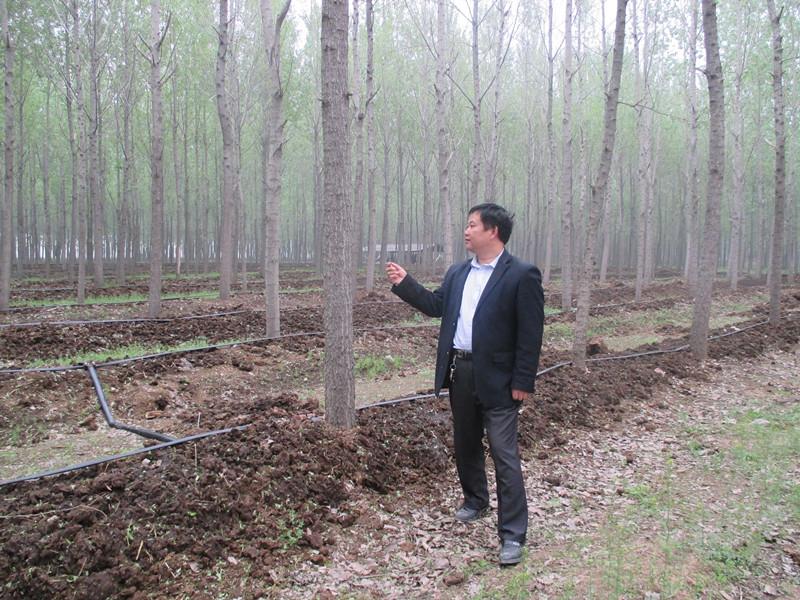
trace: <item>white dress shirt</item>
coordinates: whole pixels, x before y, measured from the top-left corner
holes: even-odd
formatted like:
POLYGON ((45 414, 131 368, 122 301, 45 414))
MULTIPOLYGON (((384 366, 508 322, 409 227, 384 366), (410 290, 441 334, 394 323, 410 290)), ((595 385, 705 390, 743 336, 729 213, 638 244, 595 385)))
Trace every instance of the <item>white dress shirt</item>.
POLYGON ((453 344, 455 348, 470 352, 472 351, 472 328, 474 315, 481 296, 503 252, 501 251, 489 264, 481 264, 475 256, 472 261, 470 271, 467 276, 462 296, 460 310, 453 344))

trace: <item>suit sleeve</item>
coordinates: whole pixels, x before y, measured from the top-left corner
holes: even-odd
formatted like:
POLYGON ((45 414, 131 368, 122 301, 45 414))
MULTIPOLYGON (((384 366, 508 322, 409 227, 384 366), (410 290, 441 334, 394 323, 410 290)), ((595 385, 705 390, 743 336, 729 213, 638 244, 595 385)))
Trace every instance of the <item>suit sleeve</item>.
POLYGON ((445 276, 442 286, 433 291, 427 289, 418 282, 408 273, 400 283, 392 286, 391 291, 403 300, 429 317, 441 317, 443 313, 444 302, 451 277, 452 267, 445 276))
POLYGON ((542 342, 544 321, 544 297, 541 282, 541 272, 534 266, 529 266, 523 274, 521 278, 518 290, 516 308, 517 323, 518 327, 514 369, 512 375, 512 389, 530 392, 534 391, 536 374, 538 369, 539 360, 542 342))

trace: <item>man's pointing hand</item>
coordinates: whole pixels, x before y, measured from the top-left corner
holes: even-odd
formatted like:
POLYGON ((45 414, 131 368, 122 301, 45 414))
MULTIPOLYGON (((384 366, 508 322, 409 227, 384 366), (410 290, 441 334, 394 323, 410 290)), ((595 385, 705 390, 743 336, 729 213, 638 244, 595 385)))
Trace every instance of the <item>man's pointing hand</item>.
POLYGON ((386 267, 386 273, 389 280, 393 285, 399 284, 405 277, 407 273, 405 269, 399 265, 393 262, 387 262, 386 267))

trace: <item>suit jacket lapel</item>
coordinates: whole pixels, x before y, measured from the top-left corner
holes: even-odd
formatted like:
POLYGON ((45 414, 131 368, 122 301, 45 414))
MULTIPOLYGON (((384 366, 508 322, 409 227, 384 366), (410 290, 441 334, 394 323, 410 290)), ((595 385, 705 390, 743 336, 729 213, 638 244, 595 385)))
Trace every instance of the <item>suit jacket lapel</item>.
POLYGON ((475 311, 475 316, 477 316, 486 299, 499 281, 508 269, 511 261, 511 256, 505 249, 493 271, 481 295, 475 311))

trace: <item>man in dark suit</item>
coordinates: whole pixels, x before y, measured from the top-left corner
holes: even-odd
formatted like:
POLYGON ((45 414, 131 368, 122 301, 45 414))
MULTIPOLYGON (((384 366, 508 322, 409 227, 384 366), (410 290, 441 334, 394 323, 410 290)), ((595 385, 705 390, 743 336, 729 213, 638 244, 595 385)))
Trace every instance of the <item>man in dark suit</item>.
POLYGON ((501 541, 500 562, 504 566, 520 562, 527 531, 528 511, 517 440, 518 413, 521 403, 533 394, 543 333, 544 303, 540 270, 519 260, 504 249, 513 228, 513 216, 497 204, 484 203, 470 209, 464 236, 466 248, 476 257, 449 267, 440 288, 432 292, 421 285, 399 265, 389 261, 386 271, 395 294, 428 316, 441 318, 435 377, 435 392, 448 387, 453 418, 455 455, 458 474, 465 500, 454 516, 461 522, 475 521, 485 515, 489 507, 483 440, 485 430, 496 472, 498 515, 498 533, 501 541))

